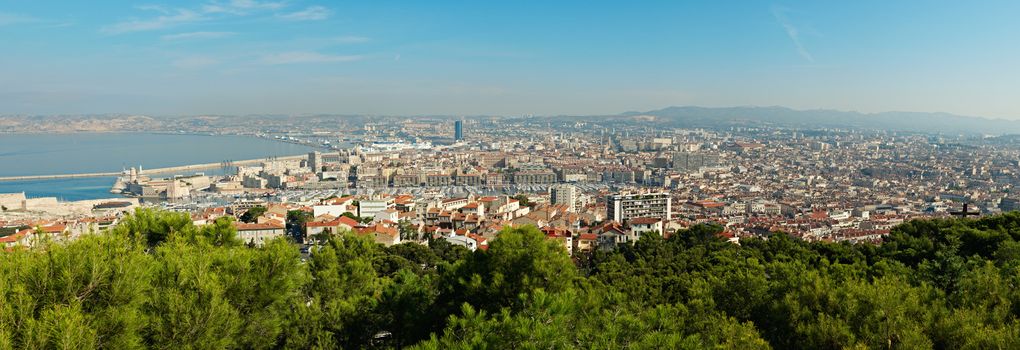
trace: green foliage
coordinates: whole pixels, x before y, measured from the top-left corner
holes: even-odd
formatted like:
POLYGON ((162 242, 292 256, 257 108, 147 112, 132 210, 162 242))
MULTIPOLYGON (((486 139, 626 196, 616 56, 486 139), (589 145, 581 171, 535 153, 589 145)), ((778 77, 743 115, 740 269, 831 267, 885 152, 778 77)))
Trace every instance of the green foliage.
POLYGON ((189 215, 185 213, 159 211, 148 208, 138 208, 133 214, 125 218, 112 230, 113 234, 128 237, 138 242, 154 246, 175 237, 189 237, 195 235, 195 227, 189 215))
POLYGON ((0 227, 0 237, 2 237, 10 235, 18 232, 25 229, 29 228, 31 227, 25 226, 20 226, 16 227, 0 227))
POLYGON ((350 212, 345 212, 340 216, 344 216, 352 219, 360 223, 370 223, 374 220, 373 219, 372 217, 367 217, 363 218, 354 214, 350 212))
MULTIPOLYGON (((346 233, 326 235, 304 260, 295 245, 282 238, 256 248, 240 244, 230 217, 196 228, 186 214, 140 209, 111 230, 72 241, 0 252, 0 348, 204 349, 323 348, 511 349, 516 348, 803 349, 1020 349, 1020 213, 971 220, 925 220, 900 225, 881 246, 803 242, 778 233, 765 239, 745 239, 738 245, 719 239, 720 226, 697 226, 678 232, 667 239, 651 234, 614 252, 597 252, 571 261, 562 247, 533 227, 506 228, 487 250, 471 251, 442 239, 383 247, 370 238, 346 233)), ((288 221, 300 222, 306 214, 289 212, 288 221)))
POLYGON ((646 308, 637 303, 623 301, 623 295, 573 290, 560 293, 548 293, 538 290, 529 296, 521 298, 527 307, 515 313, 505 308, 495 314, 477 310, 468 304, 463 305, 460 315, 451 317, 449 325, 441 336, 434 336, 428 341, 419 345, 418 349, 475 349, 560 348, 600 349, 617 348, 700 349, 710 347, 725 349, 768 349, 769 345, 760 338, 752 325, 739 323, 735 320, 714 312, 693 311, 682 305, 669 304, 646 308))
POLYGON ((295 224, 302 226, 313 218, 313 214, 309 212, 301 210, 291 210, 287 212, 287 222, 295 224))
POLYGON ((400 237, 402 241, 417 241, 421 240, 421 236, 418 231, 416 227, 406 220, 401 220, 399 223, 399 227, 400 237))
POLYGON ((243 222, 248 223, 252 223, 256 222, 257 218, 261 216, 267 212, 267 208, 262 206, 254 206, 243 213, 239 218, 243 222))
POLYGON ((538 289, 557 293, 571 287, 577 274, 562 245, 546 239, 544 234, 532 225, 521 228, 507 228, 502 231, 498 239, 493 242, 487 252, 477 252, 457 262, 443 276, 443 294, 445 302, 467 302, 489 311, 498 310, 503 306, 519 307, 522 301, 520 297, 538 289))
POLYGON ((0 261, 0 271, 4 277, 0 283, 0 326, 0 340, 14 348, 93 348, 97 347, 118 348, 137 348, 143 344, 141 333, 144 329, 148 318, 142 311, 150 289, 151 259, 136 245, 120 237, 112 235, 85 236, 71 244, 50 246, 45 252, 21 250, 5 253, 0 261))
POLYGON ((520 206, 531 206, 535 203, 531 203, 530 200, 526 194, 520 194, 513 197, 512 198, 518 201, 520 206))

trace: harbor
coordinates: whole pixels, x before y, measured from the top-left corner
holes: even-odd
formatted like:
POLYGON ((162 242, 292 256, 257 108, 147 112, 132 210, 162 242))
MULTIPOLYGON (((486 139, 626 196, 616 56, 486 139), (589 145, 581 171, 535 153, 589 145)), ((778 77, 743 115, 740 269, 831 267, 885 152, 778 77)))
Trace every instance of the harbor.
MULTIPOLYGON (((215 163, 208 163, 155 168, 138 170, 140 175, 165 174, 212 169, 241 165, 246 165, 257 164, 269 160, 296 160, 304 158, 306 155, 295 155, 293 156, 274 157, 233 161, 227 161, 215 163)), ((69 174, 41 175, 10 176, 0 177, 0 181, 48 180, 55 179, 65 179, 118 176, 128 175, 128 171, 114 172, 83 173, 69 174)))

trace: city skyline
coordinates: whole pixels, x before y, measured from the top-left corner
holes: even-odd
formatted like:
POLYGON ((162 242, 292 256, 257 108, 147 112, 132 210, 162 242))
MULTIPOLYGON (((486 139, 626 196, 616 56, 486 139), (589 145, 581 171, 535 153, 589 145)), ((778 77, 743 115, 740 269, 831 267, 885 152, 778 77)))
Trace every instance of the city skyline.
POLYGON ((1020 90, 1019 2, 750 0, 737 2, 647 1, 426 1, 224 0, 0 1, 0 296, 0 347, 21 349, 332 348, 383 349, 651 348, 802 349, 1020 349, 1020 106, 1013 95, 1020 90))
POLYGON ((6 37, 0 77, 0 114, 65 114, 120 113, 163 115, 226 114, 299 114, 332 113, 407 115, 506 115, 609 114, 684 105, 710 106, 781 105, 797 109, 819 108, 871 112, 896 111, 940 112, 996 118, 1020 119, 1020 108, 1012 104, 1012 93, 1020 87, 1020 71, 1012 64, 1020 55, 1014 44, 1020 26, 1009 17, 1020 5, 1004 1, 975 4, 904 2, 867 2, 827 4, 800 1, 703 4, 668 2, 613 4, 515 2, 511 4, 470 4, 449 2, 348 4, 308 1, 233 1, 58 3, 7 3, 0 6, 0 32, 6 37))

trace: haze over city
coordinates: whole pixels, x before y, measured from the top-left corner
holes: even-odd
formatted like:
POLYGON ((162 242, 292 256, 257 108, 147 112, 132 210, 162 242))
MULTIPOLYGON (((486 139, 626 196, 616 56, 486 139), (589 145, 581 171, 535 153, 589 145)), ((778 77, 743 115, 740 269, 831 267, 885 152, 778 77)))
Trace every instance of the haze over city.
POLYGON ((525 115, 601 115, 685 105, 716 107, 753 105, 872 112, 895 111, 939 112, 1007 119, 1020 118, 1015 92, 1020 88, 1020 22, 1015 20, 1020 4, 1014 1, 953 2, 949 1, 751 1, 735 3, 671 1, 614 2, 562 1, 465 2, 447 1, 408 2, 392 1, 353 2, 236 0, 232 1, 62 2, 17 1, 0 4, 0 66, 0 114, 69 114, 114 113, 159 115, 246 114, 525 115))
POLYGON ((147 0, 143 1, 0 1, 0 349, 911 349, 1020 349, 1020 30, 1019 1, 505 1, 147 0))

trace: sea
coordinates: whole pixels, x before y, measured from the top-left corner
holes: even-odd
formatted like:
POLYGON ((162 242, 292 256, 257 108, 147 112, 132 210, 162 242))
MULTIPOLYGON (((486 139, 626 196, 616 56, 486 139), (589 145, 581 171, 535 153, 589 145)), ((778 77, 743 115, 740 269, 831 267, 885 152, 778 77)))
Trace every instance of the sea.
MULTIPOLYGON (((304 154, 316 149, 307 146, 248 136, 139 133, 82 133, 60 134, 0 134, 0 177, 28 175, 51 175, 81 173, 116 172, 139 166, 146 169, 195 164, 200 164, 304 154)), ((67 201, 110 198, 118 196, 109 192, 116 179, 115 177, 12 181, 0 181, 0 193, 25 192, 27 197, 53 197, 67 201)), ((232 172, 231 168, 193 171, 185 174, 200 173, 215 175, 232 172)))

